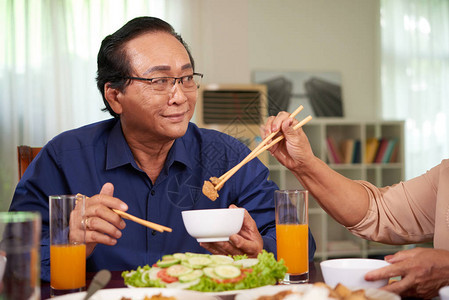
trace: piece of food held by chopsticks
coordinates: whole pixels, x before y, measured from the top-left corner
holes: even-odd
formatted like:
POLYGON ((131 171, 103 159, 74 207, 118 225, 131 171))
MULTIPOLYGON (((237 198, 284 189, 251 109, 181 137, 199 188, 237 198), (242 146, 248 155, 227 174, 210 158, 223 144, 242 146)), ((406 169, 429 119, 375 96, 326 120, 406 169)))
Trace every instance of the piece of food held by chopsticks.
MULTIPOLYGON (((171 228, 155 223, 142 219, 139 218, 125 212, 116 209, 112 209, 114 212, 123 218, 130 220, 147 227, 157 231, 162 232, 166 231, 168 232, 172 232, 172 228, 171 228)), ((86 196, 86 200, 90 198, 86 196)), ((80 195, 82 194, 78 194, 76 195, 80 195)))
MULTIPOLYGON (((214 201, 219 197, 218 191, 219 191, 227 180, 233 175, 244 165, 275 144, 284 139, 284 135, 279 136, 272 141, 271 140, 275 135, 279 133, 279 129, 278 131, 272 133, 268 136, 246 157, 242 161, 220 177, 210 177, 209 181, 204 181, 202 190, 203 194, 211 200, 214 201)), ((301 127, 313 118, 309 115, 293 127, 295 130, 301 127)), ((304 108, 301 104, 288 118, 293 118, 304 108)))

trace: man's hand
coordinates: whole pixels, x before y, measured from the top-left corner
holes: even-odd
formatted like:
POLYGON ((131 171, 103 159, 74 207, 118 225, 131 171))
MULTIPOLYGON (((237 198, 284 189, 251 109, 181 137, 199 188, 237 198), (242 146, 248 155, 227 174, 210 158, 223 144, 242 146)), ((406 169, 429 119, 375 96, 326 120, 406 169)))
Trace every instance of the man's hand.
POLYGON ((449 251, 440 249, 420 248, 415 248, 408 250, 400 251, 393 255, 386 256, 385 260, 391 263, 391 265, 369 272, 365 276, 365 280, 376 280, 394 277, 401 276, 401 280, 391 283, 381 289, 405 296, 421 297, 425 299, 429 299, 438 295, 439 288, 449 284, 449 251))
MULTIPOLYGON (((256 224, 246 209, 244 213, 244 218, 242 227, 239 233, 230 236, 230 240, 226 242, 200 243, 201 246, 213 254, 232 255, 241 255, 245 254, 249 257, 257 257, 263 248, 263 241, 256 224)), ((230 208, 238 208, 234 205, 231 205, 230 208)))
POLYGON ((89 256, 92 252, 97 244, 98 243, 114 246, 117 242, 117 239, 121 237, 121 230, 125 229, 126 224, 119 215, 112 211, 112 209, 116 209, 126 211, 128 208, 126 204, 117 198, 113 197, 114 186, 110 183, 105 183, 102 188, 99 194, 86 199, 84 224, 86 228, 86 255, 89 256))

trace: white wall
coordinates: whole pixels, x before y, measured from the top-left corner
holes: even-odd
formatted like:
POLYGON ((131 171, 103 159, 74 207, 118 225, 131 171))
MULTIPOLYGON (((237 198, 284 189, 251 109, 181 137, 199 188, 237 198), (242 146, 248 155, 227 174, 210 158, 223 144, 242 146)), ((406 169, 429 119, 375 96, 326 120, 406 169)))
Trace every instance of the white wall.
POLYGON ((378 60, 378 38, 379 0, 204 0, 199 2, 198 38, 191 47, 197 62, 197 70, 205 73, 205 83, 250 83, 253 70, 310 71, 335 71, 341 73, 345 116, 352 119, 375 118, 377 109, 379 79, 378 60))

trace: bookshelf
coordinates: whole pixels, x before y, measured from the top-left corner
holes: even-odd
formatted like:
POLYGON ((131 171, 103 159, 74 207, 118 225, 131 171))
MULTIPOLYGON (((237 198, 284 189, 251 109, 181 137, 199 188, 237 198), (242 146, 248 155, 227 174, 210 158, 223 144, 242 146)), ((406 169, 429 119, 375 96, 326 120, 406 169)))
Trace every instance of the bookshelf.
MULTIPOLYGON (((379 187, 394 184, 404 179, 405 174, 404 165, 404 121, 355 121, 343 119, 325 118, 315 118, 303 127, 308 137, 315 155, 327 163, 330 167, 348 178, 366 180, 379 187), (367 156, 372 149, 367 149, 374 146, 369 143, 375 140, 380 145, 382 140, 389 141, 394 141, 394 147, 390 146, 390 156, 376 163, 375 155, 371 154, 371 159, 367 161, 367 156), (329 141, 332 141, 333 148, 340 152, 340 160, 335 161, 335 154, 329 153, 329 141)), ((346 228, 335 221, 318 205, 315 199, 310 194, 309 205, 309 225, 317 244, 317 251, 315 256, 317 260, 340 257, 377 257, 394 253, 404 248, 404 246, 393 246, 364 240, 351 234, 346 228)), ((300 184, 290 171, 278 163, 271 155, 269 160, 270 178, 277 183, 280 189, 294 189, 301 188, 300 184)))

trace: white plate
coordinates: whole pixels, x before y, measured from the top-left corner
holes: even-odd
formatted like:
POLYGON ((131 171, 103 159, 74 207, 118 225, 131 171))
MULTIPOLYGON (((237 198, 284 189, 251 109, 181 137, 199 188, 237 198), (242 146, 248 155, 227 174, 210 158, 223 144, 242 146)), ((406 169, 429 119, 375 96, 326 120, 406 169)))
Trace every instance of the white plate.
MULTIPOLYGON (((235 298, 235 300, 254 300, 261 296, 269 296, 285 290, 292 290, 298 292, 303 292, 307 289, 311 288, 314 284, 301 284, 299 285, 287 285, 267 286, 256 288, 250 290, 244 291, 240 291, 235 298)), ((395 294, 381 290, 375 289, 365 289, 366 296, 373 300, 400 300, 399 296, 395 294)))
MULTIPOLYGON (((119 300, 123 297, 131 298, 133 300, 143 300, 145 296, 151 296, 155 295, 160 294, 167 297, 173 296, 178 299, 187 300, 217 300, 218 298, 213 295, 209 295, 205 293, 177 289, 163 288, 118 288, 116 289, 104 289, 99 291, 90 298, 90 300, 119 300)), ((79 293, 74 293, 56 297, 51 299, 64 300, 82 300, 87 292, 81 292, 79 293)))
MULTIPOLYGON (((242 292, 243 291, 251 290, 252 289, 248 289, 246 290, 231 290, 219 292, 204 292, 192 291, 192 292, 200 293, 204 295, 208 295, 213 297, 213 299, 220 299, 216 297, 225 296, 232 296, 242 292)), ((126 286, 131 289, 146 289, 142 287, 136 287, 128 285, 126 286)), ((179 288, 159 288, 162 290, 166 289, 179 290, 183 290, 178 287, 179 288)), ((186 291, 190 291, 192 290, 184 290, 186 291)), ((91 300, 95 300, 97 299, 93 299, 91 300)), ((110 299, 113 300, 115 299, 110 299)))

